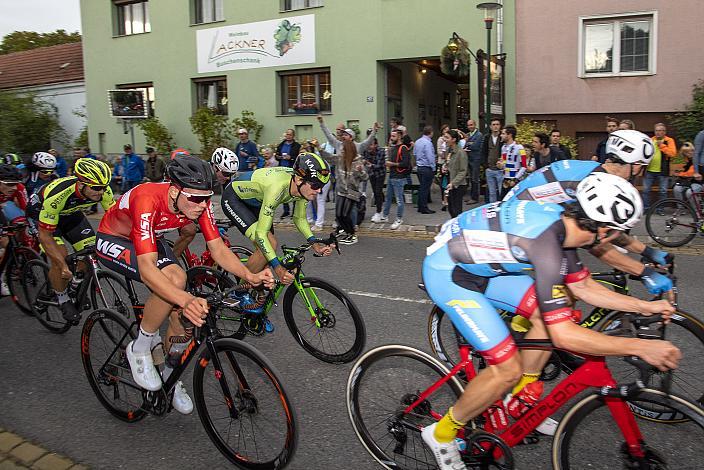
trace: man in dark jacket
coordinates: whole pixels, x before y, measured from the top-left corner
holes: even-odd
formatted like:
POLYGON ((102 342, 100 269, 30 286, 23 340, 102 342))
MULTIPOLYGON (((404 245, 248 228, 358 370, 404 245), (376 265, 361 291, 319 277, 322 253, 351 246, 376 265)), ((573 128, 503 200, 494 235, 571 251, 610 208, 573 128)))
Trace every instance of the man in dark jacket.
POLYGON ((392 200, 395 196, 397 204, 397 216, 390 228, 395 231, 403 222, 404 202, 404 189, 407 178, 410 174, 411 170, 411 146, 403 143, 403 131, 397 129, 391 132, 389 142, 389 147, 386 165, 389 170, 389 176, 385 201, 383 209, 383 214, 378 222, 386 222, 390 211, 392 200))
POLYGON ((164 180, 165 167, 166 165, 164 160, 158 156, 154 148, 152 147, 147 147, 146 152, 148 157, 146 163, 146 177, 149 182, 160 182, 164 180))
POLYGON ((535 170, 551 164, 556 161, 565 159, 564 153, 559 150, 559 148, 549 145, 549 137, 544 133, 535 133, 532 139, 533 156, 535 163, 535 170))
POLYGON ((558 129, 553 129, 550 134, 550 147, 554 147, 565 155, 561 159, 572 159, 572 155, 570 149, 566 146, 561 143, 561 131, 558 129))
POLYGON ((606 159, 606 143, 610 134, 618 129, 619 123, 618 119, 607 117, 606 124, 606 130, 607 134, 603 140, 597 145, 594 156, 592 156, 592 160, 603 164, 606 159))
POLYGON ((484 136, 479 131, 474 120, 470 118, 467 122, 467 128, 466 141, 464 149, 468 158, 468 169, 469 181, 471 185, 470 194, 470 205, 479 202, 481 180, 480 182, 480 172, 481 164, 483 159, 482 150, 484 136))
MULTIPOLYGON (((292 167, 301 149, 301 145, 295 139, 295 131, 292 129, 287 129, 284 135, 284 139, 277 147, 275 157, 279 162, 279 166, 292 167)), ((286 202, 283 206, 283 213, 281 218, 290 217, 290 205, 286 202)))
POLYGON ((482 154, 484 161, 489 198, 488 202, 494 202, 498 201, 502 190, 503 176, 503 170, 498 167, 497 164, 501 156, 502 143, 500 138, 501 122, 499 119, 492 119, 490 126, 490 132, 484 136, 482 146, 482 154))

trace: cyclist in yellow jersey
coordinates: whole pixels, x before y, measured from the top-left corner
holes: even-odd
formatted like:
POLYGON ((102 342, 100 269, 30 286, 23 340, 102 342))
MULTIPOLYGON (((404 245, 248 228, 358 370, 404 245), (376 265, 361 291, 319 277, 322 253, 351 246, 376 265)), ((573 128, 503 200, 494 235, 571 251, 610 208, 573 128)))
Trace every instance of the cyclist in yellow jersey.
MULTIPOLYGON (((254 273, 261 271, 268 263, 282 282, 286 284, 293 282, 294 276, 281 265, 276 255, 277 243, 272 231, 273 219, 277 207, 284 203, 295 202, 292 220, 299 231, 309 241, 315 240, 306 218, 306 208, 309 201, 316 197, 330 178, 329 165, 319 156, 312 153, 303 153, 298 156, 292 168, 276 167, 264 168, 241 174, 224 189, 221 201, 223 213, 235 223, 240 232, 255 243, 256 251, 248 260, 247 267, 254 273)), ((316 253, 326 256, 331 254, 333 247, 321 244, 314 244, 313 248, 316 253)))
POLYGON ((80 313, 70 300, 67 287, 73 276, 64 259, 68 253, 62 239, 67 240, 77 251, 95 243, 95 233, 83 212, 99 201, 105 211, 115 204, 110 187, 111 171, 108 165, 103 162, 87 158, 82 158, 77 160, 74 166, 74 176, 59 178, 47 184, 37 193, 32 195, 27 212, 28 217, 38 221, 40 245, 46 253, 50 263, 49 280, 58 297, 58 301, 65 319, 76 325, 80 320, 80 313))

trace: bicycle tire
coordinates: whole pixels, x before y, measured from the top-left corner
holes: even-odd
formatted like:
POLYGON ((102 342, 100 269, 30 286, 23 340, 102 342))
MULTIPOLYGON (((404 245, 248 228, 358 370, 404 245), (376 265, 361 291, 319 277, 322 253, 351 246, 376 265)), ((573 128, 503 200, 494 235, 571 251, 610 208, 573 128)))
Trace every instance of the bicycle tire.
POLYGON ((49 269, 49 265, 43 261, 38 259, 28 262, 23 271, 23 276, 25 279, 29 278, 36 279, 37 284, 36 297, 33 298, 32 307, 33 314, 44 328, 53 333, 58 334, 62 334, 68 331, 72 325, 65 320, 56 300, 56 295, 50 284, 48 276, 49 269))
MULTIPOLYGON (((683 356, 677 369, 672 371, 672 383, 671 392, 701 406, 704 405, 704 365, 700 360, 704 353, 704 323, 692 314, 679 310, 672 315, 670 324, 666 328, 666 338, 683 350, 683 356)), ((620 361, 616 364, 624 364, 625 367, 620 367, 615 364, 609 366, 619 382, 625 382, 632 381, 636 378, 640 378, 648 388, 658 389, 663 385, 658 382, 664 375, 660 373, 652 372, 647 376, 643 376, 632 366, 620 361)), ((596 326, 596 331, 605 332, 620 325, 619 319, 625 312, 612 312, 596 326)), ((664 420, 658 414, 658 409, 645 409, 641 410, 634 408, 634 413, 643 418, 655 420, 664 420)), ((668 417, 669 422, 680 422, 681 420, 668 417)))
POLYGON ((143 407, 145 394, 133 380, 130 367, 126 357, 125 348, 137 335, 137 326, 135 322, 129 324, 122 314, 109 309, 98 309, 89 315, 84 323, 81 334, 81 355, 83 367, 89 383, 100 403, 114 416, 123 421, 134 422, 141 420, 147 414, 143 407), (117 403, 125 401, 125 407, 118 407, 117 403), (134 396, 126 401, 122 396, 134 396), (130 331, 121 343, 120 341, 128 331, 130 331), (103 337, 99 338, 100 333, 103 337))
POLYGON ((96 274, 98 281, 99 287, 92 285, 95 281, 91 280, 91 286, 89 287, 91 303, 94 309, 108 309, 113 310, 120 314, 129 321, 135 320, 132 303, 133 299, 130 299, 130 294, 125 280, 114 272, 100 270, 96 274))
MULTIPOLYGON (((223 292, 231 288, 235 285, 231 278, 227 276, 225 272, 212 267, 202 266, 196 266, 187 270, 187 277, 186 290, 193 295, 197 297, 205 298, 214 291, 223 292)), ((216 325, 221 336, 242 339, 246 334, 246 330, 242 322, 240 312, 235 309, 228 309, 222 308, 215 314, 216 320, 216 325)))
POLYGON ((298 438, 296 413, 279 378, 280 374, 267 358, 252 346, 232 338, 220 338, 212 342, 219 360, 214 362, 209 349, 204 350, 196 364, 193 376, 193 396, 199 416, 208 436, 220 452, 232 463, 243 469, 282 469, 290 462, 295 452, 298 438), (276 407, 282 415, 276 419, 277 423, 270 423, 269 414, 276 407), (232 400, 223 396, 223 383, 219 380, 224 380, 232 396, 232 400), (262 437, 253 440, 249 436, 243 437, 242 433, 254 433, 261 430, 262 437), (235 445, 241 443, 242 447, 232 448, 229 430, 234 434, 235 445), (259 454, 263 445, 270 446, 266 456, 259 454), (234 412, 228 405, 238 408, 239 416, 233 417, 234 412), (217 430, 217 423, 223 424, 225 432, 217 430), (282 434, 273 446, 274 435, 282 434), (272 403, 267 405, 263 403, 269 397, 272 403), (222 367, 219 371, 215 362, 220 362, 222 367), (218 409, 221 416, 213 416, 218 409), (230 418, 230 425, 223 423, 230 418), (265 419, 254 421, 258 416, 265 419), (265 430, 268 426, 275 429, 265 430), (256 381, 260 385, 251 385, 256 381), (232 424, 236 420, 240 425, 232 424), (268 394, 265 385, 269 387, 268 394))
POLYGON ((30 316, 33 316, 31 305, 26 294, 25 283, 23 276, 23 269, 30 260, 39 259, 39 254, 30 248, 24 247, 16 247, 12 256, 9 260, 5 270, 7 277, 7 283, 10 293, 11 298, 20 311, 30 316))
POLYGON ((331 294, 342 306, 331 312, 330 305, 333 299, 325 300, 324 310, 315 309, 321 328, 311 321, 310 311, 303 301, 303 309, 295 309, 305 311, 305 318, 300 328, 294 316, 294 300, 300 294, 294 283, 286 290, 283 303, 283 315, 289 330, 298 344, 302 346, 304 350, 321 361, 334 364, 348 363, 357 358, 363 350, 366 340, 366 329, 364 319, 353 301, 341 290, 332 284, 318 278, 306 278, 301 281, 304 289, 316 289, 316 296, 323 292, 331 294), (332 340, 341 339, 339 325, 346 325, 354 327, 354 339, 345 341, 341 348, 328 352, 321 349, 326 343, 332 346, 332 340), (309 326, 304 329, 303 325, 309 326))
POLYGON ((669 247, 678 247, 689 243, 697 234, 698 230, 699 220, 693 208, 688 204, 678 199, 672 198, 667 198, 659 201, 649 208, 646 214, 645 221, 646 229, 649 235, 653 240, 661 245, 669 247), (677 227, 682 227, 682 236, 671 235, 671 232, 677 227), (681 218, 686 218, 686 223, 680 223, 681 218), (659 215, 658 212, 662 212, 665 215, 659 215))
MULTIPOLYGON (((627 458, 623 453, 623 437, 608 408, 601 409, 607 405, 607 400, 621 400, 614 398, 605 398, 595 393, 587 396, 571 407, 561 420, 554 437, 552 449, 552 458, 553 468, 559 470, 578 470, 589 468, 645 468, 641 466, 632 466, 624 465, 627 458), (585 459, 583 464, 579 464, 574 460, 585 459), (617 460, 607 463, 603 459, 612 459, 617 460)), ((645 402, 662 404, 688 418, 685 423, 674 426, 655 421, 636 420, 639 429, 644 435, 648 462, 655 465, 646 468, 658 469, 671 468, 697 468, 696 462, 701 461, 702 455, 701 443, 704 438, 704 411, 683 398, 650 389, 644 389, 628 398, 629 402, 645 402), (666 459, 671 460, 678 459, 678 464, 657 465, 658 459, 666 459), (690 439, 696 442, 696 446, 687 447, 685 443, 690 439)))
POLYGON ((437 421, 430 411, 443 415, 463 393, 463 386, 456 376, 450 379, 427 399, 418 406, 423 408, 413 413, 403 414, 403 410, 417 399, 418 394, 449 373, 449 369, 440 361, 425 353, 414 348, 402 345, 384 345, 368 351, 357 360, 350 371, 346 387, 346 404, 349 418, 356 436, 370 455, 383 467, 389 469, 436 468, 436 462, 431 452, 425 448, 420 434, 421 428, 437 421), (418 449, 426 449, 420 457, 418 449), (417 465, 424 462, 422 467, 417 465), (375 406, 382 410, 377 411, 375 406))

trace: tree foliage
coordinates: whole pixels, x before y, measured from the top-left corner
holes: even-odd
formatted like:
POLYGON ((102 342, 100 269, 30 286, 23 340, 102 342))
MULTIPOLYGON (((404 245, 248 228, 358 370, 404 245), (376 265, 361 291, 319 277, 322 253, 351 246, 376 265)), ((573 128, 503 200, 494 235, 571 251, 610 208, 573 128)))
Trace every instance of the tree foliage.
MULTIPOLYGON (((553 127, 544 122, 535 122, 528 119, 525 119, 516 125, 517 132, 516 141, 525 147, 532 147, 532 139, 536 133, 546 133, 549 137, 553 127)), ((570 151, 573 159, 578 159, 578 151, 577 140, 568 136, 562 135, 561 138, 560 143, 566 146, 570 151)))
POLYGON ((55 30, 57 31, 46 33, 41 33, 29 31, 15 31, 5 36, 0 44, 0 54, 6 54, 34 49, 36 48, 77 42, 81 41, 81 36, 79 32, 68 33, 62 29, 55 30))
POLYGON ((147 145, 154 147, 160 155, 168 155, 175 148, 174 137, 167 127, 156 117, 150 117, 152 118, 137 120, 137 125, 144 134, 147 145))
POLYGON ((4 151, 16 153, 29 154, 41 150, 47 150, 51 145, 52 140, 64 144, 68 143, 66 133, 59 123, 56 107, 38 99, 34 94, 28 93, 19 94, 3 90, 0 94, 0 146, 4 151))
POLYGON ((255 117, 255 112, 248 110, 243 110, 241 113, 241 117, 235 118, 234 117, 233 122, 234 130, 241 128, 247 129, 253 141, 258 142, 262 131, 264 126, 257 121, 255 117))
POLYGON ((693 142, 696 134, 704 128, 704 80, 701 80, 693 86, 692 95, 692 102, 686 107, 684 112, 677 113, 667 118, 672 124, 676 130, 676 135, 679 140, 693 142))
POLYGON ((229 147, 232 141, 232 136, 233 132, 232 125, 227 121, 227 116, 216 114, 215 109, 204 107, 197 110, 189 119, 193 133, 196 135, 201 145, 201 158, 209 159, 215 149, 219 147, 229 147))

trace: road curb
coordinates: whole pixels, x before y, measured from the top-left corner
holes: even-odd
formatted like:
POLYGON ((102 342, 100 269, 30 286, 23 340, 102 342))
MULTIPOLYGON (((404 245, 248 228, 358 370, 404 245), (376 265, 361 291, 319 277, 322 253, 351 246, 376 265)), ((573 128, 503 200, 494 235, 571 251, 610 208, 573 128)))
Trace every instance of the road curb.
POLYGON ((16 434, 2 428, 0 428, 0 470, 28 469, 35 470, 88 470, 89 467, 78 463, 67 457, 50 451, 16 434))

